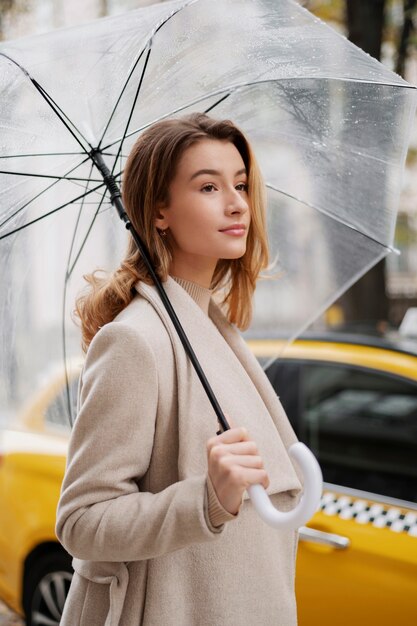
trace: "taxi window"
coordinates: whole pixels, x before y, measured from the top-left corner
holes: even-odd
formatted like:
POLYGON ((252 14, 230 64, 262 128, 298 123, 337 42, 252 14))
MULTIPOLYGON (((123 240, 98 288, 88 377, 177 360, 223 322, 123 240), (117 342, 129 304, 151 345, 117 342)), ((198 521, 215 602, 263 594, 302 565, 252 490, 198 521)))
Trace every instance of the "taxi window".
POLYGON ((267 368, 266 373, 285 410, 287 415, 299 438, 303 437, 301 433, 302 426, 299 422, 300 406, 301 397, 300 396, 300 364, 296 361, 288 361, 284 359, 277 359, 267 368))
POLYGON ((372 492, 417 502, 417 385, 403 379, 364 369, 335 364, 304 363, 301 369, 300 390, 301 403, 299 409, 300 436, 315 453, 320 461, 326 481, 372 492))
POLYGON ((47 407, 44 414, 45 422, 50 426, 68 429, 73 421, 75 416, 76 410, 78 383, 78 379, 76 376, 69 384, 69 390, 70 406, 72 421, 70 420, 68 404, 68 399, 66 385, 63 386, 47 407))

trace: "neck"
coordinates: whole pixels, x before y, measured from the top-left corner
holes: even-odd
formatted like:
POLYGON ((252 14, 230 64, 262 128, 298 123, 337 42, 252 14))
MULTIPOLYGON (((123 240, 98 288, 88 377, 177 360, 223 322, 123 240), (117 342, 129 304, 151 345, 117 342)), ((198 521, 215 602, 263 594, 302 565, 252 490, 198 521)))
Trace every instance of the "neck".
POLYGON ((183 263, 178 259, 174 259, 170 268, 169 274, 178 278, 195 283, 207 289, 210 289, 217 261, 202 264, 185 262, 187 263, 183 263))

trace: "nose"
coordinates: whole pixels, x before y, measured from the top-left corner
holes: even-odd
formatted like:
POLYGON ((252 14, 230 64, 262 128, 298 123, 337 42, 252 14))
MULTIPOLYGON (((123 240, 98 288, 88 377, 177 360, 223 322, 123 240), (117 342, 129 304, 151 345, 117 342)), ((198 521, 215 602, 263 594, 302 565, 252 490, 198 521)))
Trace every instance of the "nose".
POLYGON ((227 199, 226 207, 225 211, 226 215, 232 215, 239 214, 237 215, 243 214, 249 210, 249 205, 247 199, 245 195, 233 188, 230 193, 227 199))

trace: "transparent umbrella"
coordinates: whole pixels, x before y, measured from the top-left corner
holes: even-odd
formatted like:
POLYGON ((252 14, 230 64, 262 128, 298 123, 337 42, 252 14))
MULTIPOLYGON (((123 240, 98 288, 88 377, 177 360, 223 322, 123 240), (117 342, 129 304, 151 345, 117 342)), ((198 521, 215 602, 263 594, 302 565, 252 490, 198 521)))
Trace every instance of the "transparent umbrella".
MULTIPOLYGON (((74 298, 82 285, 82 275, 96 267, 113 269, 124 251, 127 235, 112 205, 98 162, 105 162, 117 183, 121 182, 125 159, 138 135, 156 120, 202 110, 220 118, 231 118, 247 134, 259 159, 268 189, 268 229, 273 262, 270 271, 279 279, 258 283, 252 332, 267 334, 274 329, 293 339, 362 274, 391 252, 400 184, 415 103, 415 89, 290 0, 193 0, 160 4, 75 28, 7 43, 0 48, 0 256, 1 260, 0 347, 0 398, 2 414, 14 414, 54 366, 65 367, 68 384, 72 377, 73 363, 81 356, 79 331, 70 319, 74 298)), ((65 407, 70 420, 72 407, 69 390, 65 407)))

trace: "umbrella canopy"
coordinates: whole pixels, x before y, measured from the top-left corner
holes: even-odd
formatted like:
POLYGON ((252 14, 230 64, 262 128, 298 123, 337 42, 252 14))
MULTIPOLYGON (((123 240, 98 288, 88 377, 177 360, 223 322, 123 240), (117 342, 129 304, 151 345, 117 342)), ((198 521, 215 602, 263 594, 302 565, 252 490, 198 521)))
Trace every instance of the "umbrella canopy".
MULTIPOLYGON (((156 120, 195 111, 206 111, 218 118, 230 118, 245 131, 259 159, 268 189, 268 224, 273 263, 270 273, 279 274, 279 280, 260 282, 255 295, 254 332, 280 331, 293 338, 361 275, 391 251, 401 177, 415 104, 415 89, 289 0, 193 0, 164 3, 79 27, 7 43, 0 48, 0 259, 1 263, 0 346, 0 412, 14 414, 52 368, 66 361, 68 370, 80 355, 80 335, 70 318, 74 299, 82 284, 82 275, 97 267, 114 269, 124 252, 127 237, 112 206, 104 182, 90 155, 97 150, 120 182, 126 158, 139 133, 156 120)), ((70 410, 65 401, 59 410, 70 410)))

